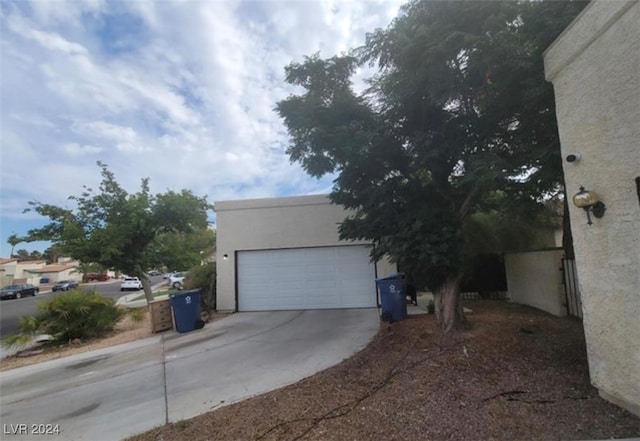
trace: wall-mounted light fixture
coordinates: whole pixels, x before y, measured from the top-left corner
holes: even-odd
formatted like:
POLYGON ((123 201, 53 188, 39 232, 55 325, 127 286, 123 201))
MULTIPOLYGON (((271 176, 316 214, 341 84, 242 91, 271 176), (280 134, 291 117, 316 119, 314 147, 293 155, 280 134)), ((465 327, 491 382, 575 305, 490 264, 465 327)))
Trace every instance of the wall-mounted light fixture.
POLYGON ((223 257, 224 260, 227 260, 228 258, 228 254, 224 254, 223 257))
POLYGON ((605 215, 606 208, 605 204, 601 202, 599 196, 595 192, 586 190, 582 185, 579 192, 573 196, 573 201, 574 205, 585 210, 587 214, 588 221, 588 225, 592 225, 591 214, 592 214, 597 218, 601 218, 605 215))

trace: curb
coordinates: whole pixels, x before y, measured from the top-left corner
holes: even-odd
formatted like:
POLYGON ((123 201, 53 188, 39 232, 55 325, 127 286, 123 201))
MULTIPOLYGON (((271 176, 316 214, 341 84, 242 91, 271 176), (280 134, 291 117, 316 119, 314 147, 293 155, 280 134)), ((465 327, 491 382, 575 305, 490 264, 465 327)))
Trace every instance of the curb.
MULTIPOLYGON (((147 299, 136 300, 132 300, 140 296, 140 290, 135 293, 125 295, 121 297, 116 301, 116 305, 125 307, 131 309, 138 308, 142 308, 148 306, 147 299)), ((151 287, 153 293, 161 288, 166 286, 166 282, 163 281, 151 287)), ((160 296, 155 299, 162 299, 169 296, 160 296)))

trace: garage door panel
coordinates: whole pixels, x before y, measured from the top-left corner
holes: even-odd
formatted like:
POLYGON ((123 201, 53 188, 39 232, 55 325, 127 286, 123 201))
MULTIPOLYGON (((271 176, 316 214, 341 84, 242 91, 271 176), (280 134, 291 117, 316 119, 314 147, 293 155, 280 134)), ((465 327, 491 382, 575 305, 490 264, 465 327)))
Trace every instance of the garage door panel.
POLYGON ((296 291, 300 290, 305 289, 306 285, 305 280, 297 280, 295 281, 279 281, 273 284, 274 288, 285 291, 291 290, 296 291))
POLYGON ((305 270, 308 275, 314 274, 325 275, 331 275, 335 273, 336 269, 335 265, 331 264, 311 264, 306 266, 305 270))
POLYGON ((319 309, 357 307, 372 307, 376 305, 375 286, 375 269, 369 261, 368 249, 363 246, 345 246, 337 247, 238 252, 237 261, 238 289, 238 306, 241 311, 301 309, 319 309))
POLYGON ((362 275, 370 265, 368 262, 355 263, 351 262, 347 262, 339 265, 338 269, 340 273, 353 274, 358 274, 362 275))
POLYGON ((327 261, 327 259, 335 259, 336 252, 336 248, 332 247, 326 248, 312 248, 296 249, 286 250, 291 252, 296 255, 298 255, 302 252, 304 256, 312 261, 327 261))
POLYGON ((359 279, 355 279, 351 280, 343 280, 339 281, 339 288, 347 294, 354 291, 360 291, 368 289, 368 287, 366 284, 367 280, 359 279))
POLYGON ((355 257, 359 258, 365 255, 368 262, 369 256, 369 249, 364 246, 358 246, 356 247, 340 247, 335 249, 335 253, 336 259, 340 261, 345 260, 349 261, 355 257))
POLYGON ((319 296, 315 297, 309 297, 306 309, 334 309, 343 307, 340 301, 340 297, 326 297, 319 296), (335 305, 339 304, 339 306, 335 305))
POLYGON ((336 290, 337 286, 337 282, 333 280, 329 280, 323 279, 325 280, 313 280, 307 281, 306 286, 306 290, 313 290, 322 289, 325 294, 329 294, 330 290, 336 290))

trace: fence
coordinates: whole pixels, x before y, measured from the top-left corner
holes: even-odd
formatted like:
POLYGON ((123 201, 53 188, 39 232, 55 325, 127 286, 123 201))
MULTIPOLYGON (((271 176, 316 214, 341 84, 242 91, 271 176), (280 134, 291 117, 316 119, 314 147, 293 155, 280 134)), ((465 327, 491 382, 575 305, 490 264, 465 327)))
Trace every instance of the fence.
POLYGON ((563 273, 563 282, 565 297, 567 312, 568 315, 582 319, 583 315, 582 308, 581 294, 580 294, 575 261, 574 259, 562 258, 562 268, 560 269, 563 273))
POLYGON ((562 273, 558 270, 564 254, 562 248, 549 249, 509 253, 505 254, 505 258, 508 286, 508 295, 511 302, 532 306, 557 316, 563 316, 567 314, 562 273))

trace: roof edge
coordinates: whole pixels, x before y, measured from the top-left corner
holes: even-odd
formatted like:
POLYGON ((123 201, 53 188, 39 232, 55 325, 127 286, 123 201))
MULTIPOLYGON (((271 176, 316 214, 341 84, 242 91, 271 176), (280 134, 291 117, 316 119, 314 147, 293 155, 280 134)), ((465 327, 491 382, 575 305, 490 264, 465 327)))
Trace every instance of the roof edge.
POLYGON ((294 196, 270 198, 235 200, 219 201, 214 202, 214 211, 217 212, 239 210, 284 207, 318 205, 330 205, 331 202, 327 194, 315 195, 294 196))
POLYGON ((614 1, 604 0, 592 0, 559 35, 543 53, 545 76, 546 81, 552 82, 562 70, 582 53, 623 15, 634 6, 638 4, 640 0, 618 0, 614 1))

